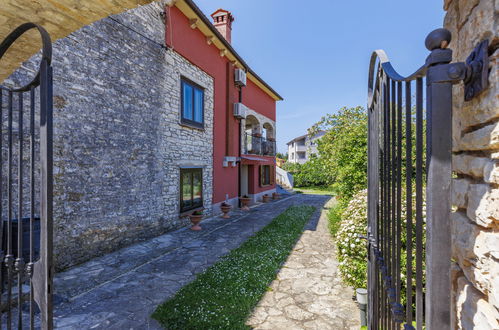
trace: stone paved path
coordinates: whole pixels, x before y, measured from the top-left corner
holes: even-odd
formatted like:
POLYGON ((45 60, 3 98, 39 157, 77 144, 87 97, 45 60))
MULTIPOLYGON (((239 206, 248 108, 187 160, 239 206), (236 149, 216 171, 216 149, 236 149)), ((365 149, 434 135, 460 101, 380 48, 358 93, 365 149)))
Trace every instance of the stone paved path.
MULTIPOLYGON (((353 290, 343 285, 340 280, 337 268, 338 264, 334 247, 327 226, 326 210, 323 210, 319 219, 313 219, 307 226, 304 232, 287 261, 278 274, 277 278, 271 285, 271 289, 260 302, 247 324, 257 329, 351 329, 360 329, 359 311, 352 299, 353 290)), ((331 205, 332 200, 326 205, 331 205)))
MULTIPOLYGON (((320 209, 328 199, 324 196, 302 195, 295 195, 285 199, 256 207, 248 213, 235 212, 232 219, 226 220, 216 217, 202 223, 203 231, 197 233, 187 229, 182 229, 93 260, 70 270, 56 275, 55 290, 58 302, 55 307, 55 327, 63 329, 156 329, 160 326, 150 316, 156 306, 174 295, 177 290, 194 279, 196 275, 204 270, 266 225, 289 206, 305 204, 313 205, 320 209)), ((324 282, 328 282, 331 276, 325 275, 324 282)), ((329 250, 331 246, 323 246, 329 250)))

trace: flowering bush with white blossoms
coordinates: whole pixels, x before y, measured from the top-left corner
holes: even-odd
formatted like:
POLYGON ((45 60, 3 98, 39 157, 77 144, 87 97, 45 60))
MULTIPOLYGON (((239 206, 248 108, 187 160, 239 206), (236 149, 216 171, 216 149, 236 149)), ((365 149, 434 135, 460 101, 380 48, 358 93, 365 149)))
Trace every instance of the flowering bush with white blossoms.
MULTIPOLYGON (((365 240, 360 239, 358 235, 366 235, 367 231, 367 190, 362 190, 355 195, 341 215, 341 222, 336 238, 336 242, 338 249, 339 269, 341 277, 345 283, 356 288, 367 288, 367 250, 365 240)), ((407 263, 407 237, 406 233, 407 205, 405 193, 403 192, 401 202, 401 224, 403 229, 401 235, 401 272, 400 277, 402 281, 402 288, 405 288, 406 271, 407 263)), ((415 198, 415 194, 412 195, 412 231, 413 235, 412 250, 412 269, 415 270, 415 233, 416 223, 415 216, 416 212, 415 207, 416 203, 415 198)), ((423 203, 422 207, 423 229, 423 247, 425 244, 426 218, 426 207, 424 189, 423 190, 423 203)), ((405 304, 405 289, 402 290, 402 300, 405 304)), ((423 268, 425 262, 423 257, 423 268)))
POLYGON ((367 287, 367 251, 365 242, 358 237, 358 234, 365 235, 367 231, 367 190, 362 190, 354 196, 342 214, 342 220, 336 238, 338 250, 339 264, 339 270, 342 278, 345 283, 356 288, 363 288, 367 287))

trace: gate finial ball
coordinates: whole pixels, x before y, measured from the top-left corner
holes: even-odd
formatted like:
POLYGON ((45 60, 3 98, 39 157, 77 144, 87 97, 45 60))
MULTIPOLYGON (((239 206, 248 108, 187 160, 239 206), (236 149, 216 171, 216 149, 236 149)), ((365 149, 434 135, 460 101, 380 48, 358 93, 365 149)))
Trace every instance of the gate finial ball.
POLYGON ((429 33, 425 40, 425 45, 428 50, 432 51, 439 48, 443 49, 447 47, 451 40, 451 34, 449 30, 443 28, 439 28, 429 33))

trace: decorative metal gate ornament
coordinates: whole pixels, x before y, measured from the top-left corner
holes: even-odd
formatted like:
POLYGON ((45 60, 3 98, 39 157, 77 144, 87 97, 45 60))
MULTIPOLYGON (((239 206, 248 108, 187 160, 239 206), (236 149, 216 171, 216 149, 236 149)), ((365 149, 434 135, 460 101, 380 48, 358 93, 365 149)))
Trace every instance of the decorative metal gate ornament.
POLYGON ((26 23, 14 30, 0 45, 0 60, 14 42, 29 30, 35 29, 39 32, 42 42, 41 60, 38 72, 29 83, 21 87, 15 87, 0 85, 0 118, 1 122, 0 141, 0 213, 1 217, 0 226, 0 328, 34 328, 39 325, 44 329, 52 329, 53 308, 52 299, 54 269, 52 258, 53 247, 52 190, 52 137, 52 48, 50 36, 43 27, 33 23, 26 23), (24 284, 29 284, 29 292, 23 292, 24 284), (30 147, 27 153, 24 144, 30 147), (3 153, 7 155, 7 159, 2 158, 3 153))
POLYGON ((404 77, 398 74, 391 65, 384 51, 378 50, 372 53, 369 70, 368 101, 369 129, 368 144, 368 258, 368 290, 369 294, 368 319, 369 329, 399 329, 402 323, 406 329, 420 329, 437 330, 450 328, 450 274, 451 252, 450 222, 451 204, 450 200, 452 133, 452 84, 464 81, 465 100, 469 100, 481 93, 488 85, 488 41, 480 42, 465 63, 451 63, 453 51, 447 48, 451 40, 451 33, 445 29, 436 29, 427 36, 425 45, 431 52, 423 66, 410 76, 404 77), (404 248, 405 250, 405 280, 401 277, 404 248), (423 211, 426 200, 426 221, 423 211), (405 195, 406 207, 401 204, 405 195), (426 108, 424 112, 423 103, 426 97, 426 108), (412 144, 415 134, 415 152, 412 144), (422 82, 426 80, 426 93, 422 82), (401 220, 404 212, 407 221, 401 220), (415 95, 411 92, 415 86, 415 95))

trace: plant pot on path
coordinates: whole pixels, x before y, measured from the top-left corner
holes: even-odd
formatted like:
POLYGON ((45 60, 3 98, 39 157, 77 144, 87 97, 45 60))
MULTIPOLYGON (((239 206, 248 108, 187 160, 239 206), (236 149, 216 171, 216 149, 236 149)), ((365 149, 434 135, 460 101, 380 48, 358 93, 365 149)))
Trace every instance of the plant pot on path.
POLYGON ((198 211, 196 212, 195 212, 190 215, 189 214, 190 220, 193 225, 190 229, 194 231, 199 231, 203 229, 199 226, 199 224, 203 217, 203 216, 202 212, 198 211))
POLYGON ((249 211, 249 205, 252 199, 247 196, 243 196, 238 199, 240 200, 242 205, 241 208, 242 211, 249 211))
POLYGON ((266 203, 270 202, 271 196, 267 194, 263 195, 263 199, 262 197, 264 203, 266 203))
POLYGON ((231 218, 230 217, 228 214, 230 211, 232 207, 231 205, 226 203, 222 203, 220 207, 223 214, 222 218, 227 219, 231 218))
POLYGON ((278 200, 280 197, 280 195, 276 192, 275 191, 272 195, 272 197, 274 200, 278 200))

